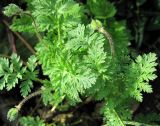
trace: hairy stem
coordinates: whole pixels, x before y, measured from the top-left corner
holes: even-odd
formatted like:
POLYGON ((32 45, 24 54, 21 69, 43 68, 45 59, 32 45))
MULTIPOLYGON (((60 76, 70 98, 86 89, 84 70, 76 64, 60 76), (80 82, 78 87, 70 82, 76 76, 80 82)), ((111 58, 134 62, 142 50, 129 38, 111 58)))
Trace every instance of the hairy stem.
POLYGON ((108 39, 111 51, 112 56, 116 55, 115 54, 114 43, 112 38, 108 31, 107 31, 102 27, 97 29, 99 30, 98 31, 103 34, 104 34, 104 36, 108 39))
MULTIPOLYGON (((23 105, 29 100, 34 97, 42 94, 42 90, 38 90, 32 93, 26 97, 16 106, 15 107, 20 111, 23 105)), ((43 82, 47 80, 43 80, 36 78, 38 79, 34 80, 40 83, 45 83, 43 82)))
POLYGON ((43 84, 44 82, 45 81, 47 80, 42 80, 43 79, 36 78, 35 81, 43 84))
POLYGON ((27 101, 36 96, 41 95, 42 91, 43 90, 39 90, 37 91, 32 93, 25 98, 16 106, 15 106, 18 110, 19 111, 20 111, 22 107, 27 101))

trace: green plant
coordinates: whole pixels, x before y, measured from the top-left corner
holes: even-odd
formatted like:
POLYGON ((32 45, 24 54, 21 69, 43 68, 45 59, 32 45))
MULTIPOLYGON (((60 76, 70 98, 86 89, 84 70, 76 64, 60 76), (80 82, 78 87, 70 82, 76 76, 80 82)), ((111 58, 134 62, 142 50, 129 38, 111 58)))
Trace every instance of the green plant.
MULTIPOLYGON (((72 0, 28 0, 27 3, 27 10, 25 11, 13 4, 8 5, 4 10, 4 13, 8 16, 14 16, 12 25, 9 27, 14 31, 34 33, 37 36, 38 42, 35 48, 36 54, 28 59, 28 62, 23 64, 19 57, 15 54, 12 55, 10 59, 6 58, 0 58, 0 74, 1 78, 0 83, 0 89, 8 88, 6 90, 11 90, 17 84, 19 84, 21 89, 21 93, 24 98, 15 108, 9 111, 8 119, 14 120, 14 114, 16 115, 21 109, 24 103, 31 98, 37 95, 41 95, 44 105, 53 106, 52 111, 54 111, 59 105, 65 99, 69 105, 73 105, 76 106, 76 104, 84 101, 81 99, 90 98, 93 100, 101 101, 103 105, 101 112, 104 116, 104 124, 108 126, 124 126, 128 124, 133 125, 141 125, 141 123, 131 121, 132 112, 131 105, 135 98, 138 102, 142 102, 143 98, 142 92, 151 93, 153 88, 149 84, 149 80, 154 80, 156 77, 155 73, 157 64, 156 61, 156 55, 153 53, 145 54, 134 59, 130 58, 128 49, 130 38, 130 34, 126 27, 125 21, 117 21, 114 17, 116 10, 113 4, 105 0, 88 0, 86 6, 80 4, 72 0), (37 76, 38 72, 36 69, 37 64, 42 66, 43 74, 50 78, 42 80, 37 76), (31 89, 33 88, 33 80, 42 83, 42 87, 38 91, 31 93, 31 89), (107 21, 112 18, 112 22, 108 25, 107 21), (107 10, 101 9, 103 4, 107 10), (85 15, 87 13, 92 18, 90 18, 85 15)), ((28 125, 37 122, 37 125, 45 125, 37 117, 36 121, 30 117, 25 117, 20 120, 22 125, 28 125)))
POLYGON ((34 118, 29 116, 25 117, 22 117, 20 120, 20 124, 24 126, 45 126, 45 124, 43 120, 39 120, 41 119, 38 117, 34 118))

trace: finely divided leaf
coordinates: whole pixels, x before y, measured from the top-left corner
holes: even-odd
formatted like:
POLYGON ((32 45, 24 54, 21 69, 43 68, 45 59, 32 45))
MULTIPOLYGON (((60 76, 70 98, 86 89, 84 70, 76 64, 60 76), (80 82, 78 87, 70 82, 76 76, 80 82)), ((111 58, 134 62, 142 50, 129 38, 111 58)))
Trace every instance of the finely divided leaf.
POLYGON ((7 16, 13 16, 13 15, 21 13, 22 10, 16 5, 14 4, 10 4, 4 8, 4 14, 7 16))

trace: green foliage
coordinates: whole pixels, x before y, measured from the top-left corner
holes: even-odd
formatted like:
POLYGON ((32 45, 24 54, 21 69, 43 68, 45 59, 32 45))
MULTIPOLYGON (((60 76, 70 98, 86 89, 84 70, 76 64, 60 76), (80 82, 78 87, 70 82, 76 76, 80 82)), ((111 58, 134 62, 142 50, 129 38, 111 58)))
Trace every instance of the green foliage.
POLYGON ((0 63, 1 61, 0 68, 0 78, 1 76, 0 83, 0 88, 1 90, 5 88, 8 90, 10 90, 18 84, 18 79, 22 79, 22 75, 24 74, 25 70, 26 69, 22 67, 22 62, 20 61, 20 57, 19 57, 15 54, 14 53, 11 57, 10 62, 11 60, 11 64, 10 64, 8 59, 6 58, 0 58, 0 63))
POLYGON ((105 121, 108 123, 104 126, 125 126, 125 125, 119 117, 117 113, 114 109, 115 108, 110 107, 106 105, 103 109, 102 112, 103 110, 104 116, 105 118, 106 116, 105 121))
POLYGON ((20 91, 22 96, 24 97, 28 95, 31 91, 31 88, 33 88, 33 81, 37 79, 37 74, 39 73, 35 70, 36 66, 36 62, 37 60, 35 56, 31 56, 28 60, 27 65, 28 70, 27 68, 25 72, 23 75, 23 77, 20 87, 21 90, 20 91))
POLYGON ((97 29, 102 27, 102 23, 98 20, 93 20, 92 19, 91 26, 94 30, 98 30, 97 29))
POLYGON ((17 108, 12 108, 8 111, 7 118, 8 120, 13 121, 18 117, 18 112, 19 112, 17 108))
POLYGON ((87 6, 88 5, 90 10, 95 17, 99 19, 106 19, 110 18, 114 16, 116 12, 116 10, 113 4, 108 1, 104 0, 99 0, 101 1, 97 0, 88 0, 87 2, 87 6))
POLYGON ((19 121, 21 125, 22 126, 45 126, 45 124, 43 120, 42 120, 38 117, 32 118, 34 117, 28 116, 26 117, 21 117, 19 121))
POLYGON ((36 60, 35 56, 31 56, 28 60, 27 67, 24 67, 22 61, 20 61, 20 57, 16 54, 12 54, 10 59, 4 58, 0 58, 0 88, 2 91, 5 87, 8 91, 10 90, 16 86, 19 82, 20 79, 22 81, 20 85, 21 91, 20 91, 23 97, 27 96, 31 91, 32 86, 33 87, 32 81, 37 79, 37 72, 35 70, 36 64, 36 60))
POLYGON ((103 50, 103 46, 104 40, 103 36, 100 35, 96 33, 89 28, 85 28, 85 26, 79 24, 77 28, 72 30, 67 33, 68 39, 63 47, 64 49, 55 48, 51 45, 48 44, 49 48, 43 48, 42 52, 42 47, 45 42, 39 43, 36 49, 39 56, 40 63, 41 63, 43 68, 44 74, 49 75, 50 79, 52 83, 55 83, 55 88, 61 92, 68 95, 68 96, 77 100, 79 99, 78 93, 84 93, 86 88, 87 89, 89 88, 96 83, 96 75, 92 69, 95 68, 96 69, 94 70, 99 69, 99 72, 103 72, 103 70, 100 70, 101 68, 101 64, 104 62, 105 54, 103 50), (102 49, 97 52, 97 47, 102 49), (43 51, 47 53, 43 54, 43 51), (54 53, 50 54, 52 53, 50 52, 56 52, 54 53), (45 59, 49 59, 48 61, 45 59), (95 48, 91 47, 94 46, 95 48), (59 51, 62 50, 64 51, 59 51), (51 57, 52 54, 52 59, 51 57), (98 58, 99 60, 96 59, 98 58))
POLYGON ((7 16, 12 16, 16 14, 18 14, 22 11, 17 5, 13 4, 10 4, 4 8, 4 14, 7 16))
POLYGON ((12 25, 10 27, 12 30, 20 32, 29 32, 33 33, 35 31, 34 28, 34 27, 32 23, 33 22, 31 18, 27 15, 21 15, 21 18, 14 18, 13 21, 12 25))
MULTIPOLYGON (((18 56, 14 54, 12 55, 10 60, 6 58, 0 58, 0 78, 1 76, 0 85, 0 90, 4 89, 6 87, 8 90, 13 89, 20 79, 20 91, 23 97, 25 97, 31 93, 31 88, 33 88, 33 81, 39 81, 37 74, 36 67, 38 64, 42 66, 43 75, 47 76, 47 80, 40 81, 42 84, 42 102, 46 105, 58 106, 63 101, 64 97, 68 104, 77 105, 75 104, 82 101, 82 99, 90 97, 95 100, 101 101, 104 105, 102 111, 106 125, 109 126, 125 126, 125 120, 131 120, 132 115, 130 105, 134 98, 141 103, 143 99, 143 92, 150 93, 152 92, 152 88, 149 84, 150 81, 155 79, 156 77, 155 73, 157 64, 156 62, 157 56, 153 53, 145 54, 136 58, 135 60, 130 58, 128 48, 131 38, 128 30, 127 29, 125 21, 116 21, 113 17, 113 21, 109 25, 104 22, 114 16, 116 12, 114 5, 108 1, 104 0, 99 1, 97 0, 88 0, 87 3, 86 9, 90 10, 91 16, 96 18, 95 20, 85 17, 84 7, 73 0, 29 0, 27 4, 28 6, 28 10, 23 12, 19 17, 15 17, 14 22, 11 27, 14 30, 22 32, 42 32, 42 38, 36 46, 36 56, 31 56, 28 60, 26 66, 23 66, 18 56), (110 44, 113 44, 115 53, 113 56, 110 51, 110 44), (99 28, 103 28, 103 32, 99 32, 99 28)), ((20 123, 25 126, 36 125, 46 125, 38 117, 34 119, 31 117, 24 117, 20 119, 20 123)), ((8 5, 7 10, 13 9, 8 5)))
POLYGON ((52 102, 54 98, 53 95, 55 94, 52 93, 53 91, 52 87, 50 83, 45 83, 44 86, 42 96, 42 100, 44 104, 45 105, 49 105, 47 104, 51 103, 51 100, 52 102))
POLYGON ((126 79, 128 84, 126 88, 130 90, 131 97, 132 95, 136 100, 141 101, 142 101, 143 97, 142 98, 142 93, 141 93, 142 91, 147 93, 151 93, 152 92, 152 88, 150 84, 149 86, 149 81, 152 80, 153 80, 157 77, 154 72, 156 71, 155 67, 157 66, 156 59, 157 59, 155 54, 153 53, 149 53, 148 55, 144 54, 143 56, 138 56, 135 61, 135 62, 132 63, 129 70, 128 76, 133 78, 131 79, 133 80, 129 79, 126 79), (133 85, 130 85, 131 84, 133 85))
MULTIPOLYGON (((22 14, 20 18, 16 18, 12 26, 10 27, 14 30, 22 32, 32 32, 33 28, 32 25, 35 21, 37 23, 37 27, 39 31, 51 30, 59 28, 63 23, 63 27, 60 28, 64 29, 69 28, 73 26, 76 26, 78 22, 80 22, 83 15, 83 8, 79 6, 79 4, 71 0, 62 0, 52 1, 48 2, 48 0, 35 0, 33 1, 31 0, 28 7, 30 9, 30 13, 24 11, 20 14, 22 14), (26 23, 26 25, 23 24, 26 23), (21 29, 25 28, 24 29, 24 30, 21 29), (33 19, 34 17, 34 21, 33 19)), ((10 12, 11 8, 12 10, 11 6, 7 6, 5 10, 10 12)))

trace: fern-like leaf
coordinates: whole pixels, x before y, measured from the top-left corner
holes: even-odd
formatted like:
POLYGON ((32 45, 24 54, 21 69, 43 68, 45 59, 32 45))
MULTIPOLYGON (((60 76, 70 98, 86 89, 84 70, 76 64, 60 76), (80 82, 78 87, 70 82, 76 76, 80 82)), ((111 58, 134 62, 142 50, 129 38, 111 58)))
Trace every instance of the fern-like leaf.
POLYGON ((87 0, 87 3, 89 7, 91 12, 96 16, 96 18, 102 19, 106 19, 114 16, 116 12, 116 10, 112 3, 108 2, 110 1, 102 0, 98 1, 100 0, 87 0), (107 9, 104 9, 105 8, 107 9))
POLYGON ((0 80, 1 84, 0 88, 1 90, 6 87, 7 90, 10 90, 18 84, 18 79, 22 79, 22 76, 25 71, 25 68, 22 67, 22 62, 20 60, 20 56, 19 58, 16 54, 12 54, 10 62, 12 63, 10 64, 8 59, 4 58, 0 58, 1 63, 0 64, 0 74, 1 78, 0 80))
POLYGON ((25 97, 31 92, 31 88, 33 88, 33 81, 37 79, 37 71, 35 70, 36 66, 36 62, 37 60, 35 56, 31 56, 28 60, 27 64, 27 68, 23 75, 23 77, 20 87, 20 91, 22 96, 25 97))
POLYGON ((21 13, 22 10, 16 5, 14 4, 10 4, 4 8, 4 14, 7 16, 13 16, 13 15, 21 13))
POLYGON ((104 118, 105 116, 106 125, 104 126, 125 126, 125 125, 117 113, 114 108, 110 107, 107 105, 103 108, 104 118))
POLYGON ((12 108, 8 111, 7 115, 7 119, 11 121, 14 121, 18 116, 18 109, 16 108, 12 108))
POLYGON ((45 126, 44 120, 42 120, 38 117, 32 118, 34 117, 28 116, 26 117, 21 117, 19 121, 22 126, 45 126))
POLYGON ((152 88, 150 84, 149 86, 149 81, 152 80, 153 80, 157 77, 155 73, 156 69, 155 67, 157 66, 156 59, 157 59, 155 54, 153 53, 149 53, 148 55, 144 54, 143 56, 138 56, 136 60, 136 62, 133 62, 130 68, 130 74, 128 74, 130 78, 127 83, 131 83, 133 85, 128 85, 130 90, 132 90, 131 93, 131 95, 139 101, 142 101, 142 93, 141 93, 142 91, 147 93, 151 93, 152 92, 152 88))

